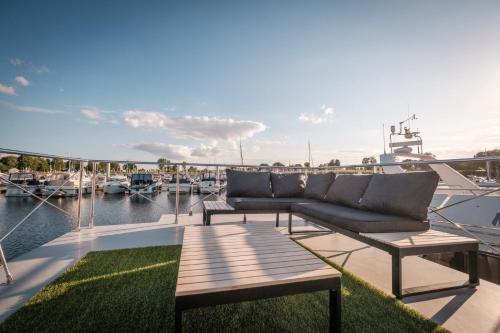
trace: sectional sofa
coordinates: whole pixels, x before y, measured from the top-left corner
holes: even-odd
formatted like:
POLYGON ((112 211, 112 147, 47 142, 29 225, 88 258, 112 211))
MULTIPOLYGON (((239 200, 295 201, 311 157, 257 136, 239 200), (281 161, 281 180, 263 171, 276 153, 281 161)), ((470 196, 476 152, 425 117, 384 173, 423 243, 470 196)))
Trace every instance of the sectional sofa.
POLYGON ((427 210, 440 177, 434 172, 416 172, 400 174, 338 175, 332 172, 306 175, 301 173, 284 174, 265 172, 246 172, 227 169, 227 185, 226 202, 240 213, 289 213, 290 220, 292 214, 305 218, 333 230, 340 229, 357 233, 382 233, 391 232, 424 231, 430 228, 427 219, 427 210))
POLYGON ((440 232, 428 231, 430 225, 426 214, 439 180, 438 174, 434 172, 416 172, 396 174, 354 175, 336 175, 332 172, 319 174, 283 174, 264 172, 246 172, 227 170, 227 187, 226 202, 235 209, 225 210, 226 213, 236 214, 247 213, 277 213, 276 225, 279 226, 279 213, 283 212, 288 213, 288 232, 292 234, 292 214, 301 217, 325 228, 325 230, 337 232, 389 253, 392 258, 392 292, 398 298, 440 291, 473 287, 479 285, 478 268, 478 240, 440 232), (402 257, 442 252, 466 252, 468 257, 469 280, 403 289, 402 284, 402 257), (397 239, 406 239, 410 243, 403 245, 399 244, 397 239))

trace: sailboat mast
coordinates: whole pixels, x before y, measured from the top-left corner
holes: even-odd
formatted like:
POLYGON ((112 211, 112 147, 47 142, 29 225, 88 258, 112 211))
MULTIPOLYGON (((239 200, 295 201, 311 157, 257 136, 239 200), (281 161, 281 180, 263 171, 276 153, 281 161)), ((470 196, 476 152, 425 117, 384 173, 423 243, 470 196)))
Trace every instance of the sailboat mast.
POLYGON ((240 155, 241 165, 245 164, 244 163, 243 156, 242 146, 241 137, 240 139, 239 145, 240 151, 240 155))

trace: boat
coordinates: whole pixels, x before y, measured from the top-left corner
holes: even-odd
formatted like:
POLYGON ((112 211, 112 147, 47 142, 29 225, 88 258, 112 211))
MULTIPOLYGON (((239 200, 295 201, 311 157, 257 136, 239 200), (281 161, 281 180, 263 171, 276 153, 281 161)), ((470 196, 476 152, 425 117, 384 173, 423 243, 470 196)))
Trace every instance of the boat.
MULTIPOLYGON (((441 209, 438 214, 430 212, 429 217, 433 229, 464 235, 465 234, 473 235, 489 244, 491 246, 480 245, 480 250, 489 253, 497 252, 493 248, 500 248, 500 191, 493 192, 500 188, 493 185, 487 187, 479 186, 485 181, 474 181, 464 176, 445 162, 428 164, 428 168, 433 170, 439 174, 441 180, 434 194, 431 204, 432 209, 441 209), (458 223, 460 227, 455 226, 451 221, 458 223)), ((426 161, 436 160, 436 156, 424 153, 422 139, 419 131, 413 131, 408 127, 402 127, 403 124, 416 119, 415 115, 399 123, 399 133, 395 126, 391 126, 389 147, 390 151, 380 155, 380 164, 391 163, 407 160, 426 161), (398 138, 402 136, 405 138, 401 141, 393 142, 393 138, 398 138)), ((405 173, 405 169, 398 165, 385 165, 380 168, 383 173, 405 173)))
MULTIPOLYGON (((192 186, 192 182, 188 175, 181 175, 179 178, 179 194, 187 194, 191 192, 192 186)), ((170 181, 168 185, 168 189, 169 193, 176 193, 177 185, 176 175, 174 175, 170 181)))
POLYGON ((129 182, 127 177, 123 175, 116 175, 111 177, 110 177, 104 185, 103 188, 103 192, 106 194, 118 194, 125 193, 130 186, 130 182, 129 182))
POLYGON ((102 174, 97 174, 99 175, 96 175, 95 187, 96 191, 103 190, 104 187, 107 182, 107 178, 106 175, 102 174))
POLYGON ((7 178, 8 180, 8 175, 0 172, 0 193, 2 193, 6 192, 8 185, 7 178))
POLYGON ((160 189, 158 182, 153 179, 153 175, 148 173, 137 173, 131 175, 130 187, 129 188, 128 193, 132 195, 138 194, 142 194, 151 195, 158 193, 160 189))
POLYGON ((221 188, 217 175, 213 173, 208 172, 203 174, 200 181, 198 185, 199 192, 202 194, 207 194, 214 193, 218 194, 220 192, 221 188))
POLYGON ((31 192, 36 195, 40 195, 42 190, 43 184, 39 180, 35 173, 18 172, 16 173, 10 174, 8 179, 9 181, 5 195, 7 197, 28 197, 32 196, 31 192), (12 184, 18 185, 16 186, 12 184))
MULTIPOLYGON (((68 172, 58 172, 51 175, 49 179, 45 182, 45 186, 42 191, 43 196, 60 197, 72 197, 77 196, 79 191, 80 185, 79 175, 76 174, 72 175, 68 172)), ((85 175, 84 175, 82 179, 82 195, 87 194, 91 192, 91 179, 85 175)))

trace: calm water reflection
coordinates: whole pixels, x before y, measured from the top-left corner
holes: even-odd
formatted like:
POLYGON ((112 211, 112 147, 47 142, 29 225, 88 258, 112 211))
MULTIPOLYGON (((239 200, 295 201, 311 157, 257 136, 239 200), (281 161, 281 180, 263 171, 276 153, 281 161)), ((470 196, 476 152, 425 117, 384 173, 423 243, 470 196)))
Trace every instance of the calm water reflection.
MULTIPOLYGON (((76 221, 78 202, 77 198, 55 198, 48 200, 53 204, 71 213, 73 219, 54 208, 44 204, 26 221, 7 238, 1 243, 8 260, 43 244, 73 229, 76 225, 76 221)), ((131 198, 126 195, 105 195, 100 191, 96 195, 95 210, 95 225, 104 225, 151 222, 158 221, 163 214, 171 214, 175 212, 175 195, 163 192, 151 198, 157 205, 143 198, 131 198)), ((41 202, 33 198, 7 198, 2 194, 0 198, 0 236, 4 235, 29 213, 29 212, 41 202)), ((200 200, 203 196, 197 195, 185 195, 180 195, 180 213, 189 213, 189 206, 200 200)), ((90 208, 90 194, 82 198, 82 226, 88 226, 90 208)), ((201 204, 197 203, 192 209, 193 213, 202 212, 201 204)))

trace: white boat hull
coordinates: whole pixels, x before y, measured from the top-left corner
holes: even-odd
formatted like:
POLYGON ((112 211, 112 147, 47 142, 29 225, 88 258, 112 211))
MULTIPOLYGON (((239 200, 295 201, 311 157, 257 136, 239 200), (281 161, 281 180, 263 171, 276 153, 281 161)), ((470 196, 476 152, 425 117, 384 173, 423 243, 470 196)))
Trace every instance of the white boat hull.
POLYGON ((156 183, 153 184, 145 187, 131 187, 129 191, 129 194, 134 195, 135 197, 139 196, 136 194, 148 195, 152 195, 158 193, 160 189, 158 184, 156 183))
POLYGON ((6 197, 30 197, 31 195, 29 192, 36 194, 40 194, 41 190, 39 186, 32 186, 20 185, 23 189, 13 186, 9 186, 5 194, 6 197))
MULTIPOLYGON (((42 194, 45 196, 58 197, 71 197, 78 196, 79 187, 69 186, 64 186, 60 188, 58 187, 60 186, 47 186, 42 190, 42 194)), ((89 186, 84 186, 86 187, 82 187, 82 195, 90 193, 91 189, 89 186)))
MULTIPOLYGON (((180 183, 179 186, 179 194, 187 194, 191 192, 191 184, 185 183, 180 183)), ((176 193, 176 183, 169 183, 168 188, 169 193, 176 193)))

